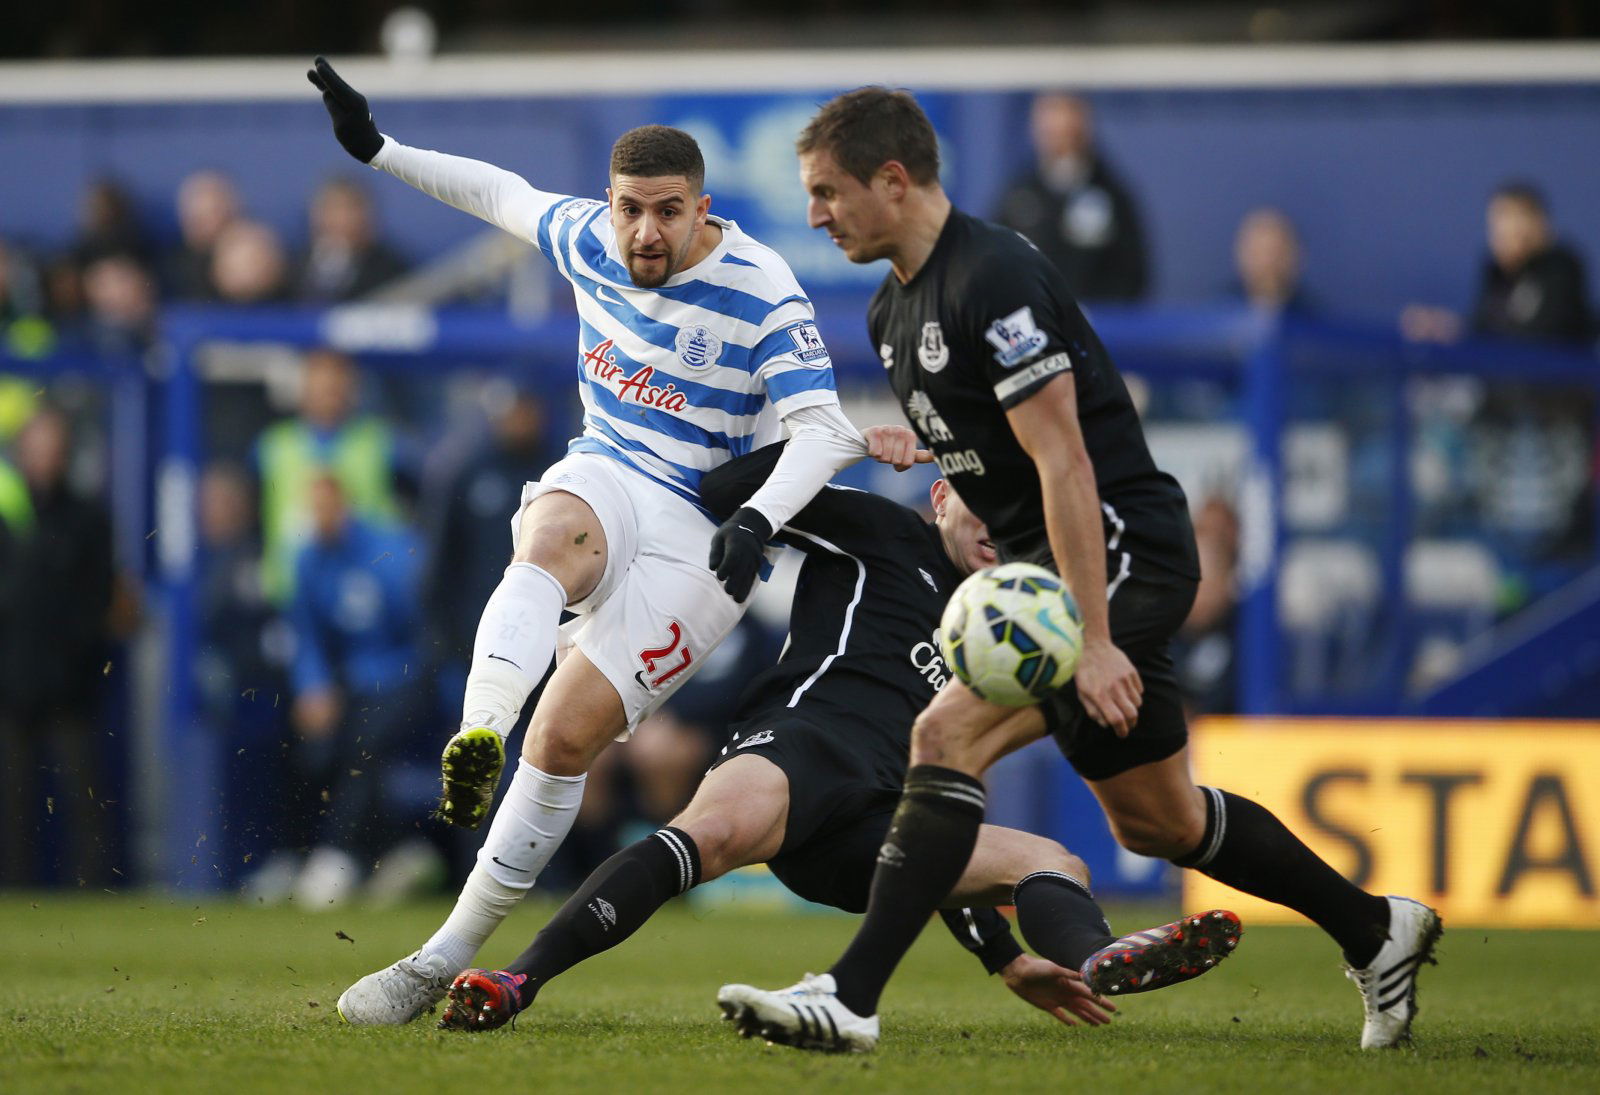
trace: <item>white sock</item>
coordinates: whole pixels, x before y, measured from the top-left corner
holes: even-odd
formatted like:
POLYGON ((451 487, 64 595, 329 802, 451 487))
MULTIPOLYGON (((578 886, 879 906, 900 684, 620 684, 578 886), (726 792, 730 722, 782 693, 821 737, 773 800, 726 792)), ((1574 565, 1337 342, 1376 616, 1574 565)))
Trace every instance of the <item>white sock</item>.
POLYGON ((554 655, 559 617, 568 597, 560 582, 545 570, 531 563, 515 562, 506 567, 502 580, 485 605, 476 635, 472 663, 466 685, 463 707, 464 720, 489 723, 505 738, 530 693, 544 675, 554 655))
POLYGON ((493 818, 474 867, 448 919, 422 949, 424 956, 444 955, 456 974, 468 967, 482 945, 529 890, 571 828, 582 799, 586 776, 556 776, 544 773, 524 759, 519 759, 517 771, 493 818))

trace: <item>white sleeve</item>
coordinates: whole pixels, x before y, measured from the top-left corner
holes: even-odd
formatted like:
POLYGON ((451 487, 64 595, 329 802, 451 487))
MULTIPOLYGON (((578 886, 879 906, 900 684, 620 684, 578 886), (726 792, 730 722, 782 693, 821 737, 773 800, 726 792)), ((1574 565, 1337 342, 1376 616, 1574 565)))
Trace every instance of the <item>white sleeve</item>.
POLYGON ((760 511, 776 532, 808 503, 836 473, 866 455, 867 447, 864 439, 835 401, 795 408, 782 418, 792 435, 768 479, 744 505, 760 511))
POLYGON ((539 222, 552 208, 569 196, 540 191, 516 174, 481 161, 405 146, 384 134, 384 144, 370 164, 433 197, 495 225, 517 237, 537 245, 539 222))

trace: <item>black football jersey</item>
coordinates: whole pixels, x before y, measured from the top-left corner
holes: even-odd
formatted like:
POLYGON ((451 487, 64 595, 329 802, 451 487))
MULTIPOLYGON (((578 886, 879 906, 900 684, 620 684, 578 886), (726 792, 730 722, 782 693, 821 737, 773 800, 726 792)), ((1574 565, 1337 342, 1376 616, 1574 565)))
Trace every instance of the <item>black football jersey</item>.
POLYGON ((1005 413, 1060 375, 1069 372, 1075 385, 1079 422, 1102 504, 1109 581, 1135 573, 1148 580, 1198 579, 1198 560, 1185 497, 1177 482, 1154 465, 1128 391, 1107 353, 1048 260, 1016 232, 953 209, 932 252, 916 276, 903 286, 891 271, 868 308, 869 331, 905 413, 924 444, 934 452, 941 472, 973 512, 983 519, 1006 558, 1035 554, 1047 542, 1041 486, 1035 465, 1017 441, 1005 413))

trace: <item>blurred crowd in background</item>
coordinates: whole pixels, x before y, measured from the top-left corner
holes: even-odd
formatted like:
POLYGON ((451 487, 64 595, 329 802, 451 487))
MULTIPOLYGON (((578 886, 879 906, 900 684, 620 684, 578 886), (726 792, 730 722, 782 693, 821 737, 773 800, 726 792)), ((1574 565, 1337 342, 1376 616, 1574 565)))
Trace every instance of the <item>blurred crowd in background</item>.
MULTIPOLYGON (((568 392, 538 391, 513 375, 464 379, 473 413, 440 421, 447 398, 324 349, 295 356, 286 383, 236 385, 210 404, 207 464, 198 487, 203 637, 196 666, 208 722, 228 759, 218 873, 256 898, 327 907, 350 897, 351 862, 368 866, 367 896, 387 900, 461 876, 476 840, 427 819, 437 792, 437 751, 455 724, 479 611, 509 557, 509 524, 522 484, 560 456, 575 424, 568 392)), ((5 772, 1 883, 118 884, 125 749, 103 712, 127 699, 117 663, 141 623, 137 578, 114 565, 106 484, 107 445, 92 392, 17 376, 0 378, 0 768, 5 772)), ((290 241, 252 216, 228 175, 208 169, 187 176, 172 198, 176 237, 163 240, 115 180, 96 180, 84 191, 77 239, 65 252, 43 253, 0 239, 0 337, 13 358, 37 358, 67 343, 138 356, 157 344, 162 308, 173 303, 326 305, 362 299, 412 269, 375 222, 364 182, 330 178, 309 195, 302 238, 290 241)), ((1476 451, 1503 487, 1523 466, 1536 488, 1485 493, 1471 519, 1523 530, 1530 550, 1593 555, 1594 407, 1533 388, 1484 393, 1481 385, 1441 383, 1419 397, 1423 451, 1476 451)), ((1066 288, 1088 303, 1143 301, 1150 264, 1137 184, 1099 154, 1090 103, 1072 94, 1044 93, 1033 102, 1030 136, 1036 159, 988 213, 1027 236, 1059 266, 1066 288)), ((608 751, 592 776, 578 829, 540 885, 564 888, 629 836, 629 826, 662 824, 684 803, 719 743, 740 683, 777 657, 782 626, 753 617, 629 746, 608 751)), ((1589 348, 1596 334, 1582 257, 1566 246, 1535 181, 1509 180, 1486 199, 1484 224, 1460 226, 1486 240, 1477 298, 1450 303, 1396 301, 1396 321, 1409 339, 1443 341, 1481 334, 1589 348)), ((1195 712, 1232 711, 1240 521, 1232 482, 1192 499, 1206 576, 1179 652, 1195 712)), ((1284 212, 1261 206, 1241 219, 1232 256, 1217 255, 1218 298, 1271 314, 1317 317, 1316 269, 1284 212)), ((1137 390, 1152 415, 1172 409, 1172 394, 1137 390)), ((1195 415, 1228 415, 1232 407, 1205 402, 1195 415)))

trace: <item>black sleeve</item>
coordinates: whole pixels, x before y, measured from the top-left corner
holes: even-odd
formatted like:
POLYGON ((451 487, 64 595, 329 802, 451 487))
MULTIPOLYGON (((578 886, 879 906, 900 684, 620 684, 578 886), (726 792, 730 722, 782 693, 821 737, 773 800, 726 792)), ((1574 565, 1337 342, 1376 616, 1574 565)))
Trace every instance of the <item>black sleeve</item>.
MULTIPOLYGON (((800 531, 824 538, 847 551, 880 543, 900 526, 913 521, 920 527, 922 519, 910 509, 871 493, 827 484, 775 537, 804 551, 812 546, 805 538, 784 535, 785 531, 800 531)), ((728 462, 706 474, 701 481, 701 502, 720 520, 726 520, 756 492, 772 472, 787 442, 778 442, 728 462)))
POLYGON ((991 251, 971 277, 964 296, 960 337, 966 343, 967 357, 980 365, 1002 408, 1007 410, 1025 400, 1057 375, 1072 370, 1076 361, 1094 341, 1079 310, 1058 288, 1059 275, 1049 260, 1033 248, 1021 247, 991 251))
POLYGON ((1011 931, 1009 921, 994 908, 965 908, 940 911, 940 916, 952 934, 961 945, 977 956, 989 974, 997 973, 1017 957, 1024 953, 1011 931))
POLYGON ((727 519, 755 493, 771 474, 785 446, 783 441, 756 450, 744 456, 733 459, 708 472, 702 479, 700 485, 701 501, 719 521, 727 519))

